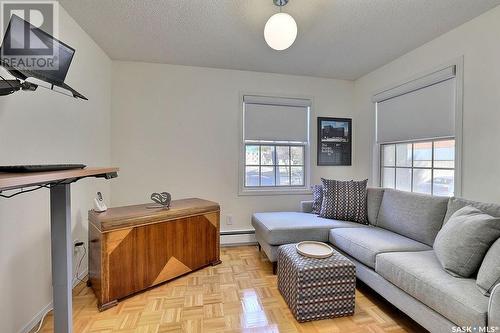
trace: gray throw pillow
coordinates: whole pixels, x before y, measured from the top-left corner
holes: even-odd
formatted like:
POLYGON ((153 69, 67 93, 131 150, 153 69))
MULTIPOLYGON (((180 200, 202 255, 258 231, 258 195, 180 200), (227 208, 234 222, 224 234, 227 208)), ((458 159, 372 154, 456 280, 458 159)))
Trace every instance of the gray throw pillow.
POLYGON ((476 273, 486 253, 494 241, 500 237, 500 218, 490 216, 471 206, 467 206, 456 211, 438 233, 434 243, 434 250, 438 259, 445 270, 454 275, 468 278, 476 273))
POLYGON ((312 190, 313 200, 311 213, 316 214, 320 214, 322 202, 323 200, 323 186, 321 185, 313 185, 312 190))
POLYGON ((484 213, 488 214, 495 217, 500 217, 500 205, 498 204, 481 202, 464 199, 462 198, 453 197, 449 199, 449 200, 445 218, 443 225, 447 222, 453 213, 462 208, 466 206, 471 206, 476 208, 480 210, 484 213))
POLYGON ((500 283, 500 239, 498 239, 491 247, 488 251, 482 263, 478 273, 476 283, 479 288, 485 296, 489 296, 491 292, 496 285, 500 283))
POLYGON ((328 180, 322 178, 323 188, 323 201, 321 206, 320 217, 346 221, 350 221, 364 224, 368 224, 367 215, 367 180, 361 181, 346 181, 328 180))

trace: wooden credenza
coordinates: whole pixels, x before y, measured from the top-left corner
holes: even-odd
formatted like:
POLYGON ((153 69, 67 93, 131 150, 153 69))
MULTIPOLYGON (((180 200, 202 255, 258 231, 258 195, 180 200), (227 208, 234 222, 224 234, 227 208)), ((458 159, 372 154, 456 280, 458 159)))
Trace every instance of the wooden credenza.
POLYGON ((97 297, 99 310, 104 310, 117 304, 119 299, 203 267, 220 263, 220 208, 218 203, 195 198, 172 201, 170 210, 145 208, 150 204, 111 208, 102 213, 89 211, 89 282, 97 297))

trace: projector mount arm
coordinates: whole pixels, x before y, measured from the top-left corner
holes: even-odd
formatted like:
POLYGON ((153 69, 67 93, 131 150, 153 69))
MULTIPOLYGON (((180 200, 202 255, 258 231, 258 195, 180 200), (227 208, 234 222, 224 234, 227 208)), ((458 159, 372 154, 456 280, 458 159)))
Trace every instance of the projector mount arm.
POLYGON ((6 79, 0 75, 1 80, 0 83, 0 96, 8 95, 20 90, 27 91, 35 91, 39 85, 26 81, 26 77, 22 76, 19 72, 20 76, 14 74, 6 67, 2 66, 8 72, 16 78, 12 79, 6 79))
POLYGON ((9 80, 2 77, 2 81, 0 81, 0 96, 8 95, 20 90, 27 91, 34 91, 37 89, 38 85, 35 84, 27 81, 21 81, 18 79, 13 79, 9 80))
POLYGON ((41 87, 66 96, 88 100, 85 96, 82 95, 78 92, 65 84, 57 86, 70 93, 70 94, 54 89, 56 85, 52 83, 49 87, 45 86, 42 84, 37 84, 27 81, 27 76, 22 73, 22 72, 0 64, 0 67, 3 67, 8 73, 14 77, 14 79, 6 79, 0 75, 0 96, 8 95, 20 90, 29 91, 35 91, 39 87, 41 87))

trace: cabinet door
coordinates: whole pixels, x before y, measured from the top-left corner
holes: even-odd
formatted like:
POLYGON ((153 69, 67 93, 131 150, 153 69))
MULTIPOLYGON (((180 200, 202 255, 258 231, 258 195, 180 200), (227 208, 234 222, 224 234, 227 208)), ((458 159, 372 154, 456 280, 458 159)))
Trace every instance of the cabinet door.
POLYGON ((219 213, 210 213, 203 215, 195 216, 143 226, 135 228, 125 236, 109 255, 109 263, 110 299, 120 298, 181 275, 214 262, 218 260, 219 242, 219 213))

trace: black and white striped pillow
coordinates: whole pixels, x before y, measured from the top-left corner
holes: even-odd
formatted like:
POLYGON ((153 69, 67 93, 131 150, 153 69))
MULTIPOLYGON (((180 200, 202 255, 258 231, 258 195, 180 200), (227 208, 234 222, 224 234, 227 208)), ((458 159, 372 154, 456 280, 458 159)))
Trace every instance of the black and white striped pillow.
POLYGON ((313 185, 312 188, 313 201, 312 205, 312 209, 311 213, 320 215, 321 209, 323 198, 323 186, 321 185, 313 185))
POLYGON ((346 181, 328 180, 322 178, 323 190, 323 199, 321 207, 320 216, 326 218, 346 221, 350 221, 364 224, 368 224, 367 213, 367 180, 359 181, 346 181))

